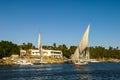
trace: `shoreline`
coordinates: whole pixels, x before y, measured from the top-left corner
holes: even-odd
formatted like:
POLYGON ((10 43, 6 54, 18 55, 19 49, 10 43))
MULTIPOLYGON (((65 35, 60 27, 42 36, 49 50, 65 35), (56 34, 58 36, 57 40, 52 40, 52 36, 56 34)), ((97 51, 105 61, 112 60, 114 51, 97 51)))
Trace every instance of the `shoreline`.
MULTIPOLYGON (((15 59, 7 58, 5 59, 0 59, 0 65, 19 65, 17 63, 21 60, 22 61, 29 62, 33 64, 33 66, 36 60, 40 62, 40 58, 17 58, 15 59)), ((43 58, 43 62, 46 62, 44 63, 40 63, 43 64, 55 64, 64 63, 66 61, 63 59, 59 58, 45 57, 43 58)))
MULTIPOLYGON (((24 60, 28 62, 30 62, 34 65, 37 65, 35 64, 34 64, 36 59, 37 58, 21 58, 23 59, 20 58, 16 59, 0 59, 0 66, 5 66, 9 65, 13 66, 14 65, 19 65, 14 63, 16 60, 16 62, 21 59, 22 60, 24 60)), ((44 62, 46 63, 39 63, 42 64, 58 64, 64 63, 68 62, 64 59, 59 59, 48 57, 47 58, 45 57, 43 61, 44 62)), ((118 62, 119 64, 120 60, 118 59, 109 59, 105 60, 99 59, 91 59, 91 61, 89 61, 94 63, 95 62, 118 62)), ((38 58, 38 60, 39 60, 39 59, 38 58)), ((38 65, 39 65, 39 64, 38 63, 38 65)))

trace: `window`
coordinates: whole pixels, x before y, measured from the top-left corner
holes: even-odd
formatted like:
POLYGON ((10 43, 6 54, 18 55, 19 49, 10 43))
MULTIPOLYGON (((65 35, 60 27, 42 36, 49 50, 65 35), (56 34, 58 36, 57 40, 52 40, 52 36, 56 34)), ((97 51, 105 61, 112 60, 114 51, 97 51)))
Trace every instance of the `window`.
POLYGON ((61 52, 57 52, 51 51, 52 54, 61 54, 61 52))

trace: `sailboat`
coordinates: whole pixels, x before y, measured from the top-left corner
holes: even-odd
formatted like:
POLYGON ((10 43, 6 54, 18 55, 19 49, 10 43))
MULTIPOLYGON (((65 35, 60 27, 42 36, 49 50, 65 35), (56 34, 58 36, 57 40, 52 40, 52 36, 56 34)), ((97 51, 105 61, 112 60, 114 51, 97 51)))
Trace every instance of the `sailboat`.
POLYGON ((88 64, 89 60, 89 53, 88 42, 88 38, 90 26, 90 24, 89 24, 86 30, 83 35, 81 40, 78 45, 72 57, 71 58, 72 62, 76 65, 83 65, 88 64))
POLYGON ((42 63, 42 55, 43 57, 42 52, 42 45, 40 37, 40 33, 38 36, 38 48, 40 55, 40 60, 42 63))
POLYGON ((43 58, 42 45, 40 35, 39 33, 38 38, 38 47, 40 55, 40 62, 36 62, 39 64, 44 64, 48 62, 43 62, 43 58))
POLYGON ((30 62, 26 62, 28 61, 20 59, 16 62, 14 62, 14 64, 19 65, 34 65, 30 62))

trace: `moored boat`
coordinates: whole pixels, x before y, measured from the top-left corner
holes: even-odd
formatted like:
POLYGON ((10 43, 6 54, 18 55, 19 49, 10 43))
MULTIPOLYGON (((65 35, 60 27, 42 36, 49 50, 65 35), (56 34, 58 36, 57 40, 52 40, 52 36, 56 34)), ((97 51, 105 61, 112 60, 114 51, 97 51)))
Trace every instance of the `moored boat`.
POLYGON ((16 65, 33 65, 33 63, 29 62, 28 62, 25 60, 19 60, 13 63, 16 65))

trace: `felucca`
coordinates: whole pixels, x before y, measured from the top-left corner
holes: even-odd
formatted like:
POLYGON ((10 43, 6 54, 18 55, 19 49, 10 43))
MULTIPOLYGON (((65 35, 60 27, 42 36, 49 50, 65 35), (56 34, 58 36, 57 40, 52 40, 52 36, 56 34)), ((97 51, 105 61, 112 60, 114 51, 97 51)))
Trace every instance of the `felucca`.
POLYGON ((40 55, 40 62, 37 63, 40 64, 45 64, 48 63, 43 61, 43 56, 42 45, 40 35, 39 33, 38 38, 38 47, 40 55))
POLYGON ((71 59, 72 59, 72 62, 76 65, 83 65, 88 64, 89 59, 89 55, 88 42, 88 38, 89 34, 90 24, 89 24, 86 30, 83 35, 83 36, 76 49, 71 59))

